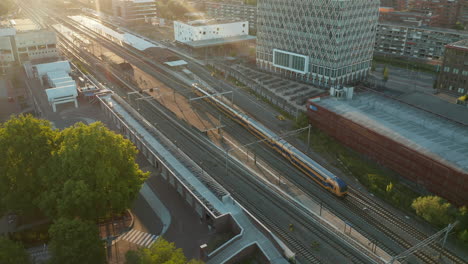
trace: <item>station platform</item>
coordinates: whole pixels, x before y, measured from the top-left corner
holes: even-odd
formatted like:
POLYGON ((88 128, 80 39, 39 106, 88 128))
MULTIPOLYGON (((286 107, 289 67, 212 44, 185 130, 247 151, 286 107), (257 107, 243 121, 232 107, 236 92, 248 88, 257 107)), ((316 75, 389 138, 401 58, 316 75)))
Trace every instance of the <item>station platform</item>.
MULTIPOLYGON (((188 189, 193 196, 191 199, 186 192, 184 195, 188 203, 192 199, 203 202, 202 209, 196 203, 193 208, 198 212, 205 209, 211 212, 199 213, 201 217, 208 213, 219 219, 229 215, 241 231, 235 236, 215 250, 207 254, 205 261, 213 264, 228 263, 246 252, 254 246, 260 250, 269 263, 280 264, 288 264, 282 253, 291 251, 285 248, 272 238, 272 234, 269 230, 258 228, 264 226, 260 223, 255 223, 255 219, 240 205, 234 200, 226 190, 212 179, 206 172, 195 173, 203 170, 199 167, 194 170, 197 165, 192 161, 173 144, 124 101, 116 95, 106 95, 99 98, 108 115, 113 117, 114 121, 117 119, 137 136, 139 140, 136 145, 143 154, 154 153, 167 168, 168 172, 163 170, 161 176, 166 178, 182 196, 182 186, 188 189), (181 185, 176 184, 169 174, 175 176, 181 185)), ((135 142, 134 136, 129 135, 129 131, 124 131, 125 135, 135 142)))

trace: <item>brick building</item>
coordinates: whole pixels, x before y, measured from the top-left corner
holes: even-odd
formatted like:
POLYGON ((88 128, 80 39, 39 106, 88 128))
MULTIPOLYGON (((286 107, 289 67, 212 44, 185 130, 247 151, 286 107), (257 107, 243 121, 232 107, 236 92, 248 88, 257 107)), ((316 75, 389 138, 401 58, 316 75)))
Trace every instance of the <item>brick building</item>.
POLYGON ((408 25, 417 26, 438 26, 440 23, 440 16, 429 12, 416 12, 400 11, 402 12, 396 11, 391 11, 387 12, 380 12, 379 22, 390 22, 403 23, 408 25))
POLYGON ((466 125, 426 111, 370 91, 354 93, 354 99, 348 100, 327 96, 309 99, 307 105, 307 113, 311 124, 319 128, 346 145, 395 171, 421 189, 427 190, 448 200, 457 205, 468 205, 468 140, 468 132, 466 125))
POLYGON ((449 44, 445 46, 445 53, 443 63, 443 65, 439 74, 437 88, 442 91, 459 96, 463 95, 468 94, 468 38, 454 43, 449 44))
POLYGON ((412 0, 409 7, 413 11, 417 11, 424 12, 431 11, 436 15, 440 15, 439 22, 440 22, 439 26, 446 27, 452 27, 457 21, 459 13, 459 0, 412 0))
POLYGON ((380 6, 385 7, 391 7, 398 11, 402 11, 407 9, 408 7, 408 0, 381 0, 381 2, 380 6))

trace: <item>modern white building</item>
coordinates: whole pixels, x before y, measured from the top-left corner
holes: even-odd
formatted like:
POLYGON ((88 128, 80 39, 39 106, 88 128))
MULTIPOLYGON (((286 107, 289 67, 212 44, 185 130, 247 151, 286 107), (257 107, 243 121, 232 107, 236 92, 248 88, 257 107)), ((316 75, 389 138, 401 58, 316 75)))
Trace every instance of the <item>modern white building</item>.
POLYGON ((328 87, 364 79, 370 69, 373 53, 379 13, 379 0, 303 0, 299 1, 283 0, 260 0, 257 5, 257 50, 256 63, 260 68, 274 72, 279 75, 300 80, 322 86, 328 87))
POLYGON ((23 22, 19 24, 12 20, 9 27, 5 28, 0 28, 0 73, 5 72, 10 67, 15 64, 20 65, 28 61, 35 62, 41 62, 42 60, 55 59, 59 57, 59 53, 57 47, 57 38, 55 32, 46 30, 39 30, 33 25, 28 25, 27 23, 23 22))
POLYGON ((49 104, 52 106, 54 112, 56 112, 56 106, 59 104, 73 102, 76 108, 78 108, 78 103, 77 98, 78 94, 76 82, 70 77, 71 67, 69 61, 59 61, 50 63, 34 65, 32 71, 35 77, 40 79, 42 84, 44 85, 47 83, 45 91, 47 95, 49 104))
POLYGON ((174 30, 175 40, 181 43, 186 43, 196 41, 215 39, 234 37, 248 35, 249 33, 249 21, 228 21, 206 20, 196 20, 188 22, 174 21, 174 30))

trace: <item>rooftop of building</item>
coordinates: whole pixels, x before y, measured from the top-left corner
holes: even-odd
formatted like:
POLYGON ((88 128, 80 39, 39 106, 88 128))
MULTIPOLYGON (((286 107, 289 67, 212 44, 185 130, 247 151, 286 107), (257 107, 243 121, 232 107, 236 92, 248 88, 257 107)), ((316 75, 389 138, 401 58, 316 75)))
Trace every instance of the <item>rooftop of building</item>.
POLYGON ((40 26, 33 22, 32 20, 28 19, 17 19, 13 20, 10 20, 9 22, 11 27, 15 28, 17 32, 21 32, 38 30, 42 29, 40 27, 40 26))
MULTIPOLYGON (((205 19, 201 20, 196 20, 185 22, 181 22, 195 27, 199 26, 216 25, 227 24, 231 23, 242 22, 241 20, 235 19, 205 19)), ((245 21, 246 23, 248 22, 246 21, 245 21)))
POLYGON ((118 1, 125 2, 131 2, 136 4, 141 3, 155 3, 155 0, 120 0, 118 1))
POLYGON ((468 39, 464 39, 453 43, 448 44, 446 47, 450 48, 454 48, 459 49, 468 50, 468 39))
POLYGON ((428 13, 412 11, 395 11, 393 12, 389 12, 385 14, 395 15, 399 15, 418 16, 430 17, 439 16, 431 13, 428 13))
POLYGON ((256 37, 255 36, 247 35, 240 35, 238 36, 229 37, 221 38, 209 39, 203 40, 193 41, 182 43, 185 45, 187 45, 193 48, 203 48, 217 46, 236 43, 246 41, 251 41, 256 39, 256 37))
MULTIPOLYGON (((362 126, 374 131, 398 142, 413 150, 417 151, 442 163, 468 173, 468 132, 467 125, 449 119, 410 105, 401 101, 396 100, 384 96, 374 92, 367 91, 355 93, 353 100, 339 100, 334 97, 324 97, 315 103, 362 126)), ((464 108, 465 113, 468 117, 468 109, 464 108)))
POLYGON ((379 23, 379 25, 388 26, 390 27, 395 26, 404 27, 418 30, 422 30, 435 31, 440 32, 457 34, 468 37, 468 31, 451 29, 447 28, 434 27, 424 26, 417 27, 413 26, 410 26, 406 24, 398 22, 394 22, 384 21, 379 23))

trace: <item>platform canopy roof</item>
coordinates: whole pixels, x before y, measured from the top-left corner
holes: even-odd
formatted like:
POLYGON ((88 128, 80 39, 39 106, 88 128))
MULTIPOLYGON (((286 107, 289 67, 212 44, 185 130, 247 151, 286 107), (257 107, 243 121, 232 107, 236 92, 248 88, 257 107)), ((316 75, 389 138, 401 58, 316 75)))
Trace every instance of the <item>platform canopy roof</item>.
POLYGON ((183 60, 179 60, 175 61, 171 61, 165 62, 163 63, 171 67, 175 67, 187 65, 187 62, 183 60))
POLYGON ((187 45, 193 48, 203 48, 208 47, 219 46, 228 44, 239 43, 239 42, 255 40, 256 38, 255 36, 245 35, 239 35, 241 36, 237 36, 222 38, 211 39, 203 40, 193 41, 182 43, 185 45, 187 45))

